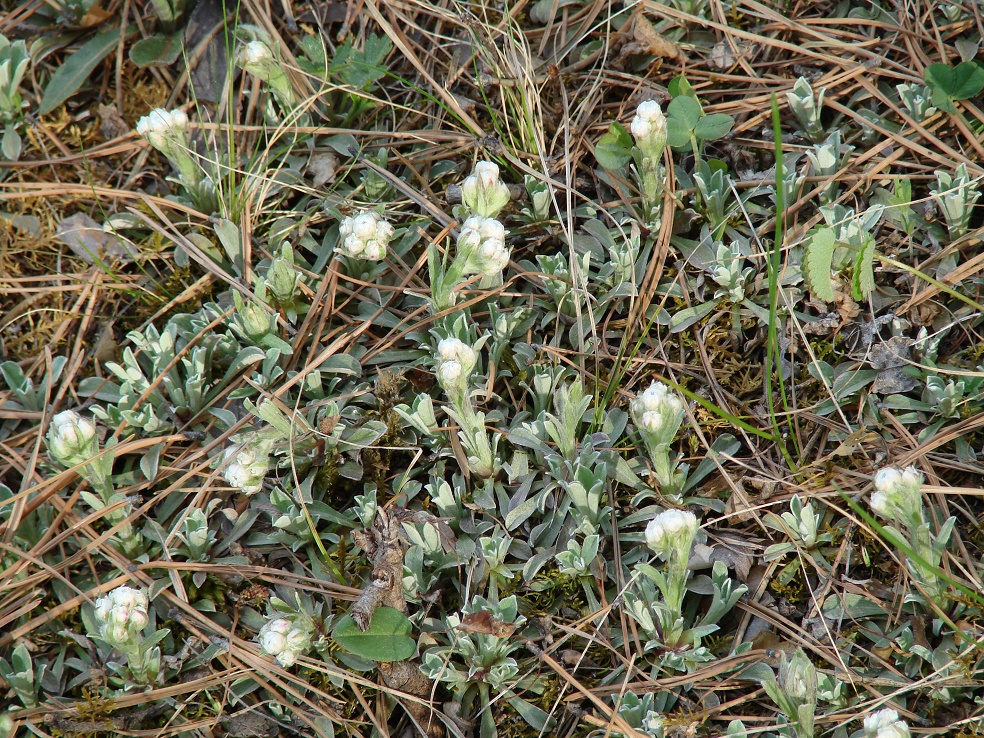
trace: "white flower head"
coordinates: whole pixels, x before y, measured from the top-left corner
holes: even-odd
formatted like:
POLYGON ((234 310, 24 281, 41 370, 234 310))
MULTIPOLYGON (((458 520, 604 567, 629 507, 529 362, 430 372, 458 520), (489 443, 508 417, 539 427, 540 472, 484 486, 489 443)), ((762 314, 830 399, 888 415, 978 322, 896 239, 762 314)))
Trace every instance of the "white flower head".
POLYGON ((255 40, 245 44, 242 53, 242 57, 244 65, 257 65, 274 59, 272 51, 267 44, 261 41, 255 40))
POLYGON ((872 714, 864 719, 864 730, 865 738, 910 738, 910 731, 908 726, 899 716, 895 710, 886 708, 872 714))
POLYGON ((653 100, 648 100, 639 104, 635 115, 630 125, 630 129, 637 145, 646 157, 655 160, 661 157, 667 141, 667 122, 659 104, 653 100))
POLYGON ((99 626, 99 635, 115 647, 125 649, 135 640, 140 638, 140 635, 149 622, 149 600, 144 592, 123 585, 96 600, 94 614, 99 626))
POLYGON ((137 133, 146 140, 150 145, 169 156, 168 148, 176 142, 185 142, 189 120, 186 114, 181 109, 168 110, 161 108, 156 108, 147 115, 140 118, 137 123, 136 128, 137 133))
POLYGON ((59 413, 54 416, 49 427, 47 438, 48 451, 52 459, 63 466, 70 467, 86 462, 98 453, 98 440, 96 426, 91 422, 72 410, 68 410, 59 413))
POLYGON ((817 691, 817 673, 815 667, 802 649, 798 649, 789 660, 783 655, 780 665, 778 683, 784 693, 798 704, 815 703, 817 691))
POLYGON ((655 444, 670 444, 681 426, 684 413, 684 405, 678 395, 661 382, 654 382, 645 391, 630 403, 630 410, 634 421, 641 432, 650 436, 655 444))
POLYGON ((385 258, 388 244, 395 232, 394 227, 374 210, 362 210, 352 216, 345 217, 340 226, 339 233, 340 238, 337 250, 344 256, 352 258, 374 261, 378 261, 385 258))
POLYGON ((223 477, 231 486, 240 489, 245 495, 252 495, 261 491, 263 482, 269 469, 269 451, 266 445, 257 440, 247 443, 242 447, 232 447, 225 450, 223 460, 227 461, 231 460, 224 468, 222 472, 223 477))
POLYGON ((499 168, 495 163, 488 161, 480 161, 475 166, 473 173, 464 180, 461 185, 461 192, 462 204, 465 210, 472 215, 488 218, 495 218, 510 200, 509 188, 499 179, 499 168))
POLYGON ((646 543, 652 550, 665 559, 673 557, 686 561, 689 555, 698 527, 697 517, 691 511, 675 509, 668 509, 656 516, 647 526, 645 533, 646 543))
POLYGON ((273 656, 280 665, 286 668, 291 666, 296 662, 297 658, 308 650, 311 645, 310 633, 303 629, 287 618, 276 618, 265 623, 261 628, 258 634, 257 639, 263 652, 273 656))
POLYGON ((438 343, 436 355, 436 374, 439 384, 455 399, 460 398, 467 389, 468 379, 477 364, 477 352, 470 346, 457 338, 451 337, 443 339, 438 343))
POLYGON ((870 506, 875 513, 889 521, 897 520, 910 527, 916 527, 923 522, 921 492, 922 476, 915 467, 911 466, 903 470, 892 467, 883 468, 875 475, 874 484, 876 491, 871 495, 870 506))
POLYGON ((500 222, 493 218, 484 218, 477 216, 472 216, 465 221, 457 241, 458 256, 465 259, 464 274, 479 274, 487 277, 500 275, 503 269, 508 265, 510 253, 505 243, 506 230, 500 222))

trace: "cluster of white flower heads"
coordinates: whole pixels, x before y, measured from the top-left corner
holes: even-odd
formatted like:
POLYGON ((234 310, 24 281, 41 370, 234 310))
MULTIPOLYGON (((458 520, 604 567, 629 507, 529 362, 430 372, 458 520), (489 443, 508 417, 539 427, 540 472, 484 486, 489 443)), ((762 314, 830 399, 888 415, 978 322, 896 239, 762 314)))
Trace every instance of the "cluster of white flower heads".
POLYGON ((901 719, 895 710, 886 708, 872 714, 864 719, 864 732, 865 738, 910 738, 910 730, 907 724, 901 719))
POLYGON ((126 650, 132 642, 139 639, 142 632, 149 622, 148 608, 150 604, 145 593, 127 586, 121 586, 96 600, 94 614, 99 627, 99 636, 115 647, 126 650))
POLYGON ((510 253, 505 243, 506 231, 503 225, 496 219, 473 216, 464 221, 457 243, 458 253, 466 258, 464 274, 480 274, 484 276, 498 276, 509 263, 510 253))
POLYGON ((161 108, 156 108, 147 115, 140 118, 136 126, 137 133, 146 140, 149 144, 169 156, 169 149, 177 142, 183 144, 189 122, 188 116, 181 109, 168 110, 161 108))
POLYGON ((923 477, 916 467, 910 466, 903 470, 892 467, 881 469, 874 478, 875 491, 870 497, 870 506, 875 513, 889 521, 897 521, 909 526, 919 525, 922 521, 922 508, 921 489, 923 477))
POLYGON ((646 544, 655 552, 665 558, 683 552, 684 559, 688 555, 698 528, 698 521, 695 515, 690 511, 677 509, 668 509, 656 516, 647 526, 645 533, 646 544))
POLYGON ((666 145, 668 133, 666 119, 659 104, 653 100, 648 100, 639 104, 635 115, 630 125, 630 129, 638 147, 647 158, 657 159, 661 156, 666 145))
POLYGON ((311 637, 308 631, 295 625, 289 618, 278 618, 269 621, 262 626, 258 634, 258 641, 263 652, 273 656, 280 665, 286 668, 292 666, 300 655, 304 654, 311 646, 311 637))
POLYGON ((362 210, 352 216, 346 217, 340 225, 338 252, 347 257, 372 261, 378 261, 386 258, 388 245, 395 231, 393 226, 374 210, 362 210))
POLYGON ((631 402, 630 409, 634 421, 641 432, 651 434, 658 443, 671 443, 682 422, 684 411, 684 405, 678 395, 661 382, 654 382, 645 391, 631 402))
POLYGON ((263 482, 269 469, 269 453, 267 447, 258 442, 248 443, 242 447, 232 447, 225 450, 223 460, 228 462, 224 467, 222 473, 223 477, 231 486, 240 489, 245 495, 252 495, 261 491, 263 482))
POLYGON ((443 339, 438 343, 437 352, 437 377, 440 384, 447 391, 459 389, 464 385, 477 363, 477 354, 472 347, 458 339, 453 337, 443 339))
POLYGON ((98 442, 96 425, 72 410, 66 410, 55 415, 50 423, 47 439, 48 450, 51 458, 63 466, 70 467, 86 462, 98 452, 98 442))

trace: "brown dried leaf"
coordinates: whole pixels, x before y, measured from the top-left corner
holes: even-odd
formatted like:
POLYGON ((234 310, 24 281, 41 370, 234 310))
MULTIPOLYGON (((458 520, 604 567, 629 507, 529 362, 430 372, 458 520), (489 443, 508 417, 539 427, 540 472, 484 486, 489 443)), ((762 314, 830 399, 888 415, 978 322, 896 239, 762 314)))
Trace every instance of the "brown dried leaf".
MULTIPOLYGON (((673 41, 659 34, 645 16, 641 13, 636 15, 633 25, 633 34, 634 44, 629 44, 640 49, 633 53, 646 53, 654 56, 672 59, 679 59, 683 58, 681 47, 673 41)), ((623 51, 623 56, 630 52, 623 51)))

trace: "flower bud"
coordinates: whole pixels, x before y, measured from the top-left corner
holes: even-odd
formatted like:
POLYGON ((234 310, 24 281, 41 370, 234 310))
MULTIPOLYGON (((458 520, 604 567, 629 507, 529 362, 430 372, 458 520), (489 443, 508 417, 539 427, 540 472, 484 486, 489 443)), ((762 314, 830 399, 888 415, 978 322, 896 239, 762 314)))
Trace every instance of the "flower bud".
POLYGON ((386 257, 388 244, 395 232, 394 227, 375 211, 363 210, 353 216, 346 217, 341 223, 339 231, 339 241, 336 251, 346 257, 373 261, 379 261, 386 257))
POLYGON ((241 447, 233 447, 225 450, 223 459, 227 463, 222 472, 223 477, 231 486, 240 489, 245 495, 252 495, 261 491, 263 482, 269 469, 269 451, 259 441, 255 439, 241 447))
POLYGON ((816 669, 802 649, 798 649, 791 659, 787 661, 784 655, 780 664, 778 682, 780 687, 789 698, 799 704, 816 703, 817 677, 816 669))
POLYGON ((480 161, 475 166, 473 173, 463 181, 460 188, 463 208, 470 214, 484 218, 495 218, 510 200, 509 188, 499 179, 499 168, 495 163, 487 161, 480 161))
POLYGON ((872 714, 864 719, 864 732, 865 738, 910 738, 910 731, 908 725, 900 719, 898 714, 894 709, 886 708, 872 714))
POLYGON ((262 344, 269 335, 277 333, 276 322, 276 315, 261 303, 253 299, 244 299, 238 291, 234 291, 233 296, 236 309, 233 326, 247 340, 256 344, 262 344))
POLYGON ((436 361, 437 359, 436 374, 439 383, 448 394, 454 404, 463 399, 467 389, 468 380, 477 363, 477 355, 474 349, 457 338, 444 338, 438 343, 436 361))
POLYGON ((271 49, 264 41, 254 40, 245 44, 239 54, 238 63, 246 72, 266 82, 283 107, 289 110, 295 106, 295 98, 292 87, 283 65, 271 49))
POLYGON ((291 247, 285 243, 282 247, 280 254, 273 259, 265 277, 265 282, 267 289, 278 305, 285 306, 292 304, 300 277, 294 266, 293 253, 291 247))
POLYGON ((667 126, 666 119, 658 103, 653 100, 646 100, 639 105, 630 126, 631 133, 635 139, 637 145, 645 157, 655 161, 661 158, 667 142, 667 126))
POLYGON ((65 467, 72 467, 88 461, 99 453, 97 433, 95 425, 75 412, 68 410, 57 414, 52 418, 47 437, 47 443, 49 454, 53 460, 65 467))

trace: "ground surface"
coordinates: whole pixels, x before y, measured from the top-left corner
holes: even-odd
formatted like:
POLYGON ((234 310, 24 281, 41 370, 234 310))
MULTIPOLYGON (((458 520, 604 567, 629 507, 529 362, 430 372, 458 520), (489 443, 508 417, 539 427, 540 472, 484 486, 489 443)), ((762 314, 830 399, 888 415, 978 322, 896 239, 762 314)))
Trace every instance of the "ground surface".
POLYGON ((982 466, 984 286, 981 281, 982 9, 976 2, 676 0, 633 4, 565 0, 495 4, 400 2, 200 4, 177 9, 129 0, 107 4, 27 3, 8 10, 0 29, 32 56, 4 118, 22 142, 18 160, 0 165, 0 686, 6 728, 41 735, 558 735, 863 735, 862 718, 891 707, 916 735, 976 736, 984 727, 982 466), (477 275, 461 225, 474 214, 499 216, 509 259, 503 271, 477 275), (382 260, 347 255, 345 219, 369 210, 393 226, 382 260), (183 109, 190 122, 167 157, 134 131, 152 108, 183 109), (477 206, 466 181, 478 161, 494 161, 511 197, 501 212, 477 206), (648 523, 666 509, 692 512, 701 528, 678 556, 648 523), (667 114, 670 146, 653 157, 632 118, 651 99, 667 114), (125 584, 148 597, 114 613, 124 631, 108 630, 96 600, 125 584), (640 396, 656 380, 669 387, 669 416, 646 416, 640 396), (63 411, 73 409, 99 438, 65 446, 63 411), (275 620, 287 620, 288 639, 268 635, 275 620), (449 337, 474 350, 451 356, 449 337))

